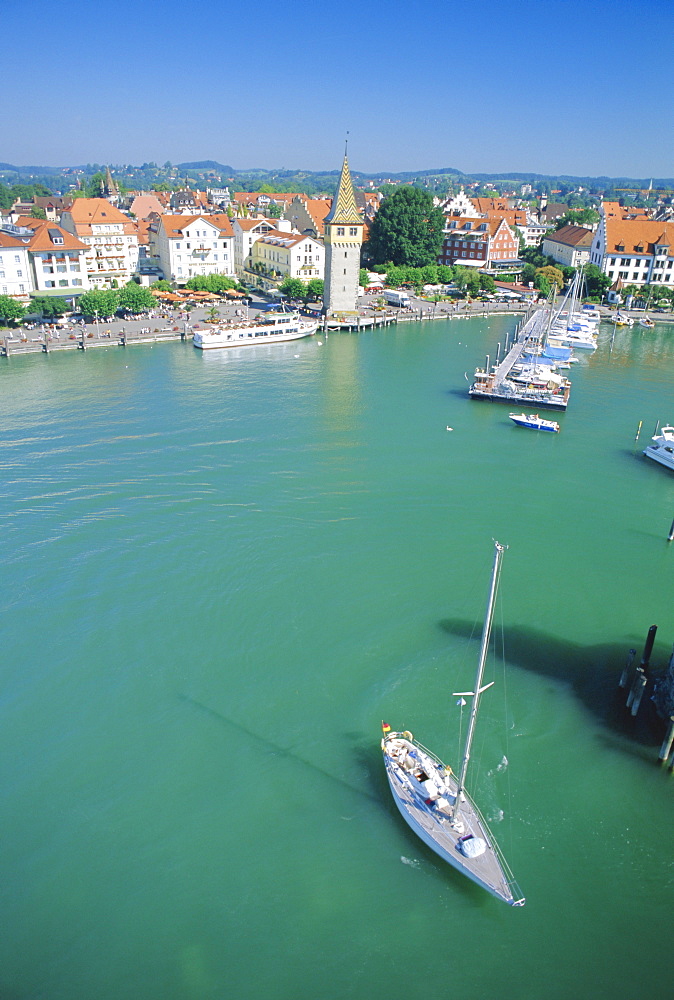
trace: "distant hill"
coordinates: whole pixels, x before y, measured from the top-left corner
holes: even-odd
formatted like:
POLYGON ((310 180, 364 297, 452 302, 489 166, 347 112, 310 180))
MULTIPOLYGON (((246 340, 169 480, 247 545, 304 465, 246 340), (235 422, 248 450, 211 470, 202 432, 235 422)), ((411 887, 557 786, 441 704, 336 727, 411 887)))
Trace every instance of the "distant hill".
MULTIPOLYGON (((228 185, 242 191, 254 191, 265 185, 273 191, 285 192, 301 191, 311 196, 333 195, 340 170, 324 171, 280 168, 270 169, 257 168, 237 169, 214 160, 202 160, 159 166, 155 161, 138 165, 110 163, 110 168, 116 180, 127 190, 149 190, 162 183, 169 188, 190 187, 211 184, 228 185)), ((560 193, 563 201, 571 191, 583 187, 595 201, 606 193, 612 198, 620 197, 617 192, 630 189, 645 190, 652 184, 654 188, 671 191, 674 187, 674 178, 583 177, 570 175, 548 175, 535 172, 467 173, 454 167, 443 167, 435 169, 391 172, 364 172, 352 169, 351 173, 357 186, 376 188, 388 183, 415 184, 441 196, 461 185, 477 184, 488 189, 511 190, 528 183, 540 192, 560 193)), ((19 166, 0 161, 0 185, 41 184, 50 190, 67 191, 74 186, 75 173, 83 181, 106 167, 93 163, 57 167, 43 166, 19 166)))
POLYGON ((207 160, 182 163, 176 165, 179 170, 206 170, 233 175, 237 172, 230 166, 221 164, 218 161, 207 160))

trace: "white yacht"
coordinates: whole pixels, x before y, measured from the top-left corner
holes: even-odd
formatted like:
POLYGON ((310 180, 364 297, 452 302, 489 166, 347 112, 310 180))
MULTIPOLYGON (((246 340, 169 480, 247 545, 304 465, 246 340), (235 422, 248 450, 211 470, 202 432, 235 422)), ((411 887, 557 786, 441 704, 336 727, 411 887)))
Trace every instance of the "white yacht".
POLYGON ((525 900, 488 826, 475 802, 466 789, 466 778, 477 718, 480 697, 494 682, 483 684, 483 676, 489 645, 497 585, 504 546, 495 541, 495 556, 477 671, 473 691, 454 693, 463 706, 470 697, 472 702, 460 771, 458 775, 436 755, 422 745, 409 731, 393 732, 387 723, 382 722, 383 737, 381 743, 386 771, 394 801, 403 817, 417 836, 443 859, 494 896, 513 906, 523 906, 525 900))
POLYGON ((652 443, 645 448, 644 455, 674 471, 674 426, 663 426, 661 430, 652 437, 652 443))
POLYGON ((267 314, 263 317, 227 325, 215 326, 206 329, 194 330, 193 343, 195 347, 203 350, 221 348, 254 346, 291 341, 313 335, 319 326, 316 319, 302 318, 298 312, 267 314))

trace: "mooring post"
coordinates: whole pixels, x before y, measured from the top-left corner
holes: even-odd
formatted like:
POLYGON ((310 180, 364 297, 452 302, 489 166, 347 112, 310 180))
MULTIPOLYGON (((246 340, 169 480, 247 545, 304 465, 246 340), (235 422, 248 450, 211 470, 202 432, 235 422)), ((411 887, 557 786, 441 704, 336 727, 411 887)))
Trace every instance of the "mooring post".
POLYGON ((641 660, 641 666, 644 670, 648 669, 650 658, 652 651, 657 630, 658 625, 651 625, 649 629, 644 649, 641 660))
POLYGON ((659 754, 659 760, 664 763, 669 757, 674 741, 674 716, 670 716, 669 726, 659 754))
POLYGON ((670 529, 667 541, 673 541, 674 539, 674 521, 673 519, 670 529))
POLYGON ((636 683, 636 688, 631 708, 631 714, 634 718, 637 715, 644 692, 647 685, 647 677, 644 671, 640 669, 637 674, 636 683))
POLYGON ((630 648, 624 668, 619 681, 619 687, 624 688, 627 683, 628 674, 636 655, 636 650, 630 648))
POLYGON ((626 703, 626 708, 632 708, 641 683, 641 678, 646 677, 642 667, 638 666, 629 691, 626 703))

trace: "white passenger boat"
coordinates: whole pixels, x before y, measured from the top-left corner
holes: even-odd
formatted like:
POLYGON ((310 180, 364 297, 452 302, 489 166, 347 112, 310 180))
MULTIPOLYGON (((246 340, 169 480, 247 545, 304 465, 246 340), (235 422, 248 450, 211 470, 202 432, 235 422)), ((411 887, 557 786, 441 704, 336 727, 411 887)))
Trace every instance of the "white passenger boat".
POLYGON ((652 437, 652 443, 644 449, 644 455, 674 471, 674 426, 663 426, 661 430, 652 437))
POLYGON ((394 800, 401 814, 414 832, 439 856, 496 897, 513 906, 522 906, 525 900, 494 838, 478 808, 466 790, 465 782, 477 717, 480 695, 492 685, 483 685, 483 675, 489 644, 499 573, 504 546, 496 542, 493 569, 474 690, 455 694, 465 704, 464 698, 473 698, 459 777, 450 768, 414 738, 410 732, 392 732, 390 726, 382 722, 383 738, 381 743, 387 775, 394 800))
POLYGON ((518 414, 510 413, 509 417, 516 425, 527 428, 551 432, 559 432, 559 425, 556 421, 552 421, 541 418, 538 414, 532 414, 528 415, 524 413, 518 414))
POLYGON ((233 323, 229 325, 216 326, 201 330, 195 330, 193 337, 193 345, 202 350, 222 348, 254 346, 291 341, 314 335, 318 327, 318 320, 300 317, 299 312, 266 314, 263 318, 233 323))

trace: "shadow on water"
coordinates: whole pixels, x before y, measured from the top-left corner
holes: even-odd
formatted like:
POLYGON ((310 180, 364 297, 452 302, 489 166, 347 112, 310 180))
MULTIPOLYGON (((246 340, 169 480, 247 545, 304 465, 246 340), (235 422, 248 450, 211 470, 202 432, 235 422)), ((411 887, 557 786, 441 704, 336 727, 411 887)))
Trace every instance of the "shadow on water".
POLYGON ((181 693, 179 698, 201 712, 206 714, 231 731, 236 731, 239 736, 243 736, 248 742, 262 750, 270 757, 278 759, 292 759, 321 777, 363 797, 380 803, 381 797, 377 789, 372 788, 368 789, 367 785, 364 781, 361 786, 349 782, 325 769, 315 762, 304 757, 292 747, 287 747, 255 732, 241 723, 188 695, 181 693))
MULTIPOLYGON (((627 680, 627 689, 618 687, 618 683, 629 653, 624 644, 612 643, 584 646, 556 637, 532 628, 518 626, 504 628, 504 646, 508 660, 524 669, 569 686, 578 699, 610 732, 645 745, 655 745, 661 742, 664 734, 664 723, 658 716, 651 701, 652 683, 647 686, 637 717, 633 718, 625 704, 636 666, 640 663, 643 646, 638 649, 627 680)), ((466 639, 474 638, 474 623, 461 619, 444 619, 439 624, 444 631, 466 639)), ((651 678, 661 670, 653 662, 650 674, 651 678)))

